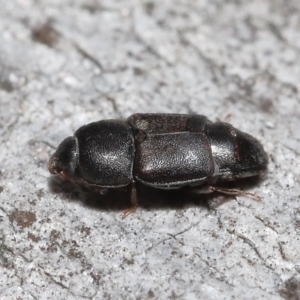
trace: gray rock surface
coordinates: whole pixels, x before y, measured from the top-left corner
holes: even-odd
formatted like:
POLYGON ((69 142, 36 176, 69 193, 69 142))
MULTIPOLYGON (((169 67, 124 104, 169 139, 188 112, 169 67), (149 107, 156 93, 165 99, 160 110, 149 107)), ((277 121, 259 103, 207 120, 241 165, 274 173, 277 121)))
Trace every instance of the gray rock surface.
POLYGON ((109 0, 53 1, 14 0, 0 2, 0 284, 0 299, 300 299, 300 189, 299 185, 300 171, 300 104, 299 100, 300 80, 300 4, 299 0, 233 1, 159 1, 109 0), (145 204, 123 221, 119 215, 128 202, 129 193, 112 191, 99 197, 109 203, 101 206, 96 196, 49 177, 47 161, 59 142, 83 124, 106 118, 124 118, 136 112, 197 113, 206 115, 212 120, 227 120, 236 127, 257 137, 264 145, 270 157, 269 169, 264 180, 248 189, 264 198, 260 203, 244 197, 228 199, 218 195, 208 198, 209 207, 184 193, 140 192, 145 204), (222 205, 214 206, 216 200, 225 201, 222 205))

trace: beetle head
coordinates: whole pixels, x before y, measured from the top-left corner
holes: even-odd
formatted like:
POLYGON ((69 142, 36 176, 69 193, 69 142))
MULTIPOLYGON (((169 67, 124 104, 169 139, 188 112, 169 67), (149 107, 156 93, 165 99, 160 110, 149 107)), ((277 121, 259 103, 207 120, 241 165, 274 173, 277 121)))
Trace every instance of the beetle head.
POLYGON ((78 152, 76 138, 74 137, 69 137, 64 140, 60 144, 55 152, 50 158, 48 165, 49 172, 52 174, 60 174, 62 178, 67 179, 72 179, 77 176, 75 174, 78 162, 78 152))

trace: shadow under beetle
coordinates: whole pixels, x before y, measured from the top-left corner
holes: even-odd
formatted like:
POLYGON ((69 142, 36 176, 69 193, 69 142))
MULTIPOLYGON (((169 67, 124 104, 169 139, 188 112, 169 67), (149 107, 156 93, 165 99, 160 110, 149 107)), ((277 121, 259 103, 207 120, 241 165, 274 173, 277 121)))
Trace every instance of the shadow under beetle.
POLYGON ((132 206, 123 213, 123 217, 135 210, 138 204, 135 185, 135 181, 157 188, 164 188, 168 189, 189 186, 201 193, 219 192, 234 195, 246 195, 259 199, 257 195, 234 189, 229 189, 217 187, 217 183, 258 175, 267 169, 268 160, 267 155, 262 146, 254 137, 235 128, 230 124, 222 122, 211 122, 205 116, 181 114, 134 114, 126 120, 103 120, 85 125, 79 128, 72 137, 66 138, 58 147, 56 151, 49 160, 49 170, 51 174, 60 174, 62 178, 87 186, 92 186, 102 189, 131 186, 131 198, 132 206))

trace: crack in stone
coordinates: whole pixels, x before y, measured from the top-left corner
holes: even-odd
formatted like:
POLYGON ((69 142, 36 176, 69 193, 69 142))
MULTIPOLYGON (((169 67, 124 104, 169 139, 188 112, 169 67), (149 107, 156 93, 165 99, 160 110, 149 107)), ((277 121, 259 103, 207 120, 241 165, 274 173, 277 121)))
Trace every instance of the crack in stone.
POLYGON ((265 226, 269 228, 277 234, 278 234, 278 233, 274 226, 271 226, 271 224, 269 220, 264 220, 263 218, 256 216, 254 216, 255 218, 262 222, 265 226))
POLYGON ((99 60, 94 57, 84 49, 78 45, 79 44, 74 41, 72 41, 72 43, 74 47, 82 56, 90 61, 97 66, 100 70, 100 71, 104 71, 104 70, 103 66, 99 60))
POLYGON ((242 240, 250 246, 254 251, 263 263, 264 266, 269 269, 273 271, 275 271, 275 269, 271 267, 271 266, 267 264, 265 260, 262 256, 258 249, 253 241, 252 241, 247 237, 241 234, 235 232, 235 230, 231 230, 227 229, 228 233, 233 234, 238 238, 242 240))

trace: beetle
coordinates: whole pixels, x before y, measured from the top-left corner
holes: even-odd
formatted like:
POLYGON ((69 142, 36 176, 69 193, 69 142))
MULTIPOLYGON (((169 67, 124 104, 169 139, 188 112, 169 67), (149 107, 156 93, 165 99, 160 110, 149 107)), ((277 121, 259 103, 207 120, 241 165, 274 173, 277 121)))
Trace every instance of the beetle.
POLYGON ((103 120, 85 125, 79 128, 72 137, 68 137, 60 143, 56 151, 50 158, 48 167, 51 174, 59 174, 62 178, 72 181, 77 184, 96 187, 100 189, 118 188, 131 185, 131 198, 132 206, 123 213, 123 217, 135 210, 138 204, 135 185, 136 181, 157 188, 164 188, 169 189, 189 186, 201 193, 219 192, 234 195, 247 195, 259 199, 256 195, 235 189, 229 189, 218 187, 219 182, 238 180, 237 179, 259 175, 267 169, 268 157, 259 141, 250 135, 235 128, 230 124, 223 122, 211 122, 203 115, 175 114, 134 114, 126 120, 103 120))

